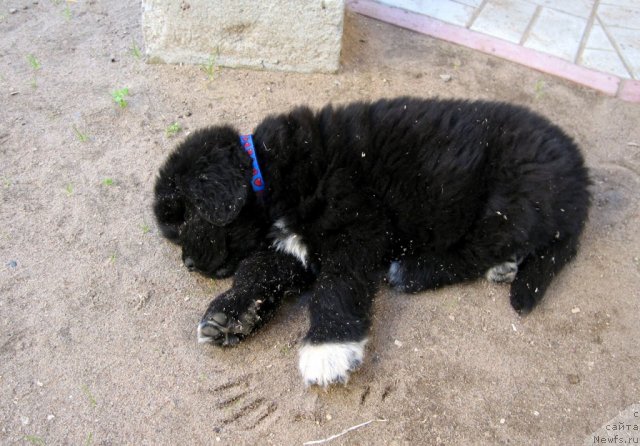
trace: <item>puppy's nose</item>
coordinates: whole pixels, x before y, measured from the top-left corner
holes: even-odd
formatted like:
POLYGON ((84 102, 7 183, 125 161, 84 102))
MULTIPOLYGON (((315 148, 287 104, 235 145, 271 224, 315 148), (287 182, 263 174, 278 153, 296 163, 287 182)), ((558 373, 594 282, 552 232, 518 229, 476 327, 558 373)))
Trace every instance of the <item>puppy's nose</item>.
POLYGON ((186 268, 190 271, 196 270, 195 269, 195 263, 191 257, 186 257, 184 260, 184 264, 186 268))

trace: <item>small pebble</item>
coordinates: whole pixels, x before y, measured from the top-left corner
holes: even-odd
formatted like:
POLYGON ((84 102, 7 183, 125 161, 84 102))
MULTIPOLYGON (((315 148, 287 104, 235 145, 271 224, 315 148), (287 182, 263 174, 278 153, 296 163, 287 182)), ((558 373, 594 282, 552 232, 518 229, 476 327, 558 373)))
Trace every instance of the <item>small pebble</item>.
POLYGON ((21 416, 20 418, 22 425, 26 426, 27 425, 30 423, 30 419, 29 418, 25 416, 21 416))
POLYGON ((17 267, 17 261, 13 260, 10 260, 7 264, 8 267, 14 269, 17 267))
POLYGON ((397 347, 402 347, 403 345, 403 343, 401 341, 397 340, 395 340, 394 343, 397 347))
POLYGON ((17 11, 17 9, 13 8, 9 10, 10 14, 15 14, 17 11))
POLYGON ((581 311, 579 307, 576 307, 572 309, 571 312, 571 313, 576 314, 580 312, 581 311))
POLYGON ((537 411, 533 411, 533 415, 537 417, 541 414, 537 411))
POLYGON ((579 383, 580 381, 580 377, 576 374, 568 374, 567 377, 569 383, 574 385, 579 383))
POLYGON ((445 82, 449 82, 452 78, 452 76, 448 74, 443 74, 439 76, 441 80, 443 80, 445 82))
POLYGON ((506 420, 503 418, 500 419, 500 424, 505 424, 506 420))
POLYGON ((36 381, 36 385, 39 387, 43 387, 43 383, 41 381, 37 380, 36 381))
POLYGON ((55 415, 51 414, 50 413, 47 417, 47 421, 52 421, 55 417, 55 415))
POLYGON ((329 413, 328 415, 327 413, 326 418, 328 421, 332 420, 332 417, 329 413))

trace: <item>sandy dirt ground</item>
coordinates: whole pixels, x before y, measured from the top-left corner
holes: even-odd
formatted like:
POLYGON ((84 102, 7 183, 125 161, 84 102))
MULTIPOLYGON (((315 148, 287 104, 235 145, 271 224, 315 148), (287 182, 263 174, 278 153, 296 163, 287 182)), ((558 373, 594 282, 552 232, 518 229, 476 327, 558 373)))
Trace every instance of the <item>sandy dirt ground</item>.
POLYGON ((139 2, 89 0, 73 2, 7 0, 0 7, 0 444, 94 445, 257 444, 293 445, 325 438, 369 420, 379 420, 345 434, 330 444, 376 445, 431 444, 578 444, 640 397, 640 226, 640 107, 507 62, 351 14, 346 16, 342 71, 332 76, 219 69, 209 74, 202 67, 149 65, 136 52, 142 45, 139 2), (529 106, 561 125, 582 146, 593 177, 594 204, 578 258, 554 281, 544 301, 531 315, 521 318, 509 307, 507 287, 481 281, 411 296, 380 290, 375 303, 375 317, 363 367, 347 385, 326 391, 304 388, 297 370, 297 348, 308 324, 303 304, 291 299, 268 326, 239 346, 225 350, 196 343, 196 326, 210 299, 231 285, 186 272, 178 248, 161 239, 150 208, 156 170, 178 140, 198 127, 227 121, 247 133, 266 115, 305 102, 317 108, 326 103, 401 95, 499 99, 529 106), (128 87, 127 107, 118 107, 110 93, 128 87), (181 126, 174 136, 168 127, 176 121, 181 126))

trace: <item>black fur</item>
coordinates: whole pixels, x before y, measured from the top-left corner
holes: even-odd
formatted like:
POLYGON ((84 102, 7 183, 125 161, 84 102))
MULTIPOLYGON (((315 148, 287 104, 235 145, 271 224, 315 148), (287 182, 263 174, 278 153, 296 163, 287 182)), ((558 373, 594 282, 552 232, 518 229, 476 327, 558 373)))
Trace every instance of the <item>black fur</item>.
POLYGON ((388 279, 393 287, 411 293, 481 277, 491 268, 508 261, 520 266, 511 287, 511 304, 518 311, 527 312, 540 300, 554 275, 573 257, 589 210, 588 173, 576 144, 564 132, 544 118, 524 108, 501 103, 403 98, 336 107, 328 106, 316 112, 302 106, 286 114, 267 117, 254 131, 255 148, 267 188, 263 197, 250 190, 251 162, 240 144, 238 132, 229 127, 213 127, 197 131, 180 144, 161 169, 155 188, 155 214, 164 234, 182 246, 185 265, 217 277, 226 277, 238 269, 232 289, 212 302, 203 320, 202 333, 217 344, 233 344, 252 331, 275 310, 286 291, 311 289, 309 343, 363 340, 369 327, 372 298, 382 275, 392 265, 388 279), (308 249, 306 264, 272 247, 273 240, 295 233, 308 249))

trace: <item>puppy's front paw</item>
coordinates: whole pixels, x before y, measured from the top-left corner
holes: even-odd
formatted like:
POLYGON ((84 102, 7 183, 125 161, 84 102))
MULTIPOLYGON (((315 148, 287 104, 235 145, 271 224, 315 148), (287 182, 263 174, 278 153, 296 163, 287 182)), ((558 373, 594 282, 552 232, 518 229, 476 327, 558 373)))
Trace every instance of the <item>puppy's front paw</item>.
POLYGON ((299 356, 299 368, 306 386, 317 385, 325 388, 330 385, 336 383, 346 384, 349 378, 349 373, 358 368, 363 363, 364 349, 367 339, 357 342, 346 342, 340 343, 306 344, 300 349, 299 356))
POLYGON ((224 299, 216 299, 211 304, 198 326, 197 335, 199 343, 211 343, 222 346, 232 346, 237 344, 253 330, 261 320, 258 310, 263 302, 259 300, 252 301, 246 309, 238 315, 224 307, 224 299))

